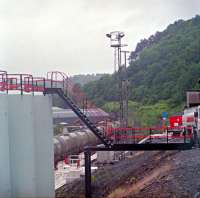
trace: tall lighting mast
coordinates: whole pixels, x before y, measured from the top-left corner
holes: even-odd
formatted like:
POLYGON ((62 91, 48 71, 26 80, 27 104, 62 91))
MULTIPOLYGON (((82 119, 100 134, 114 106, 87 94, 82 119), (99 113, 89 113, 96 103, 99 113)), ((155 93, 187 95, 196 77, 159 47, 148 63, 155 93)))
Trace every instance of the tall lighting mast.
MULTIPOLYGON (((110 47, 113 47, 114 49, 114 62, 115 74, 117 71, 117 78, 119 85, 119 95, 120 113, 120 117, 119 119, 120 123, 120 127, 127 127, 128 125, 128 91, 127 89, 128 85, 126 71, 126 61, 125 59, 124 61, 124 65, 122 65, 122 52, 121 48, 128 45, 121 44, 121 40, 125 35, 123 32, 119 31, 114 31, 106 35, 109 39, 110 37, 110 47)), ((126 52, 125 54, 125 58, 126 60, 126 52)))

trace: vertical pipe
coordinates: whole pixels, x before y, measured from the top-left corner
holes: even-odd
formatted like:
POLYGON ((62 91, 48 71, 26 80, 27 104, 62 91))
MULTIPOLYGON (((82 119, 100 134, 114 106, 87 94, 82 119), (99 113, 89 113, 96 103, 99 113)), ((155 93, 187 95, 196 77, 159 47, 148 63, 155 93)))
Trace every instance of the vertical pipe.
POLYGON ((120 67, 120 47, 117 48, 118 58, 117 56, 118 60, 118 71, 120 67))
POLYGON ((6 91, 8 95, 8 74, 6 72, 6 91))
POLYGON ((117 66, 116 67, 117 63, 116 64, 117 60, 116 62, 116 56, 117 52, 116 54, 117 49, 115 47, 114 50, 114 73, 115 75, 117 68, 116 70, 117 66))
POLYGON ((184 127, 184 143, 186 143, 186 131, 184 127))
POLYGON ((167 128, 167 145, 168 143, 168 126, 167 128))
POLYGON ((88 150, 87 149, 84 153, 85 157, 85 198, 91 198, 91 152, 88 150))
POLYGON ((195 133, 193 132, 194 130, 193 126, 191 130, 190 131, 187 127, 187 132, 190 136, 190 143, 193 144, 194 144, 194 135, 191 135, 195 133))
POLYGON ((34 97, 34 84, 33 75, 32 78, 32 94, 34 97))
POLYGON ((57 80, 58 73, 56 71, 55 76, 55 82, 56 86, 55 86, 57 89, 57 83, 58 85, 57 80))
POLYGON ((20 83, 21 95, 23 95, 23 87, 22 78, 22 74, 20 74, 20 83))
POLYGON ((122 66, 121 55, 121 45, 120 43, 119 52, 119 66, 121 67, 122 66))
POLYGON ((45 78, 43 78, 43 82, 44 90, 46 87, 45 88, 46 85, 45 78))
POLYGON ((149 133, 150 131, 150 144, 152 141, 151 137, 152 131, 151 127, 149 133))
POLYGON ((45 79, 44 77, 43 79, 43 92, 44 94, 46 84, 45 79))
POLYGON ((28 79, 27 82, 25 82, 25 86, 27 87, 27 91, 29 92, 30 89, 30 82, 29 82, 29 78, 31 78, 29 76, 27 78, 25 77, 25 79, 28 79), (28 83, 26 84, 26 83, 28 83))
POLYGON ((126 127, 128 127, 128 108, 129 110, 128 105, 128 98, 129 100, 128 93, 128 87, 127 72, 127 51, 124 52, 125 56, 124 59, 125 57, 125 95, 126 105, 125 109, 126 113, 126 127))
POLYGON ((51 74, 51 88, 53 88, 53 71, 51 74))

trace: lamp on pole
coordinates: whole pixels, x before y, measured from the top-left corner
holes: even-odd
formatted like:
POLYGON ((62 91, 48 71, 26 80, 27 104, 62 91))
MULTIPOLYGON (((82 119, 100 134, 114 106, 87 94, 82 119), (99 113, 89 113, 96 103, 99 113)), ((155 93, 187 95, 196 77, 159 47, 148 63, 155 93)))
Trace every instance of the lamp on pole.
MULTIPOLYGON (((128 125, 128 93, 127 89, 126 70, 126 60, 125 60, 125 64, 123 67, 122 62, 122 52, 121 48, 127 46, 127 45, 122 44, 121 40, 125 35, 123 32, 119 31, 114 31, 106 35, 109 39, 110 37, 110 47, 114 48, 114 72, 118 72, 119 93, 120 112, 120 127, 127 127, 128 125)), ((125 54, 125 58, 126 58, 126 52, 125 54)))

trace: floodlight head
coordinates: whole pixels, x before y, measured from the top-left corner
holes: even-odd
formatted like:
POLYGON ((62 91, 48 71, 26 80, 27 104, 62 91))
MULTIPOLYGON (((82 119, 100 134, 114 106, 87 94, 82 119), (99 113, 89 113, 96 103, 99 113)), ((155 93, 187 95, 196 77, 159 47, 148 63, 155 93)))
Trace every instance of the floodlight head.
POLYGON ((107 34, 105 35, 109 38, 111 38, 111 34, 107 34))
POLYGON ((126 35, 122 32, 118 31, 114 31, 109 34, 106 34, 106 36, 110 38, 111 44, 110 46, 113 47, 121 47, 121 38, 125 36, 126 35))
POLYGON ((120 32, 119 35, 121 38, 125 36, 126 35, 122 32, 120 32))

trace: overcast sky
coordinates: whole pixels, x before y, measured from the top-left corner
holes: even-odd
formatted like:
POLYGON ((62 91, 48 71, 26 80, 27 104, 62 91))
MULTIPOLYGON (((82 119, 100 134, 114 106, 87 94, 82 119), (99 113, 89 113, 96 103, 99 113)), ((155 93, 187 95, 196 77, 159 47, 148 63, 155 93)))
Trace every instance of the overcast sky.
POLYGON ((45 75, 48 70, 59 70, 71 75, 83 73, 109 73, 113 72, 113 51, 109 46, 109 41, 105 34, 115 30, 125 31, 125 35, 124 42, 128 44, 128 50, 133 50, 137 42, 141 39, 149 36, 157 31, 161 31, 165 29, 167 25, 179 19, 189 19, 200 13, 200 0, 70 0, 0 0, 0 69, 5 69, 12 73, 17 72, 21 72, 45 75))

